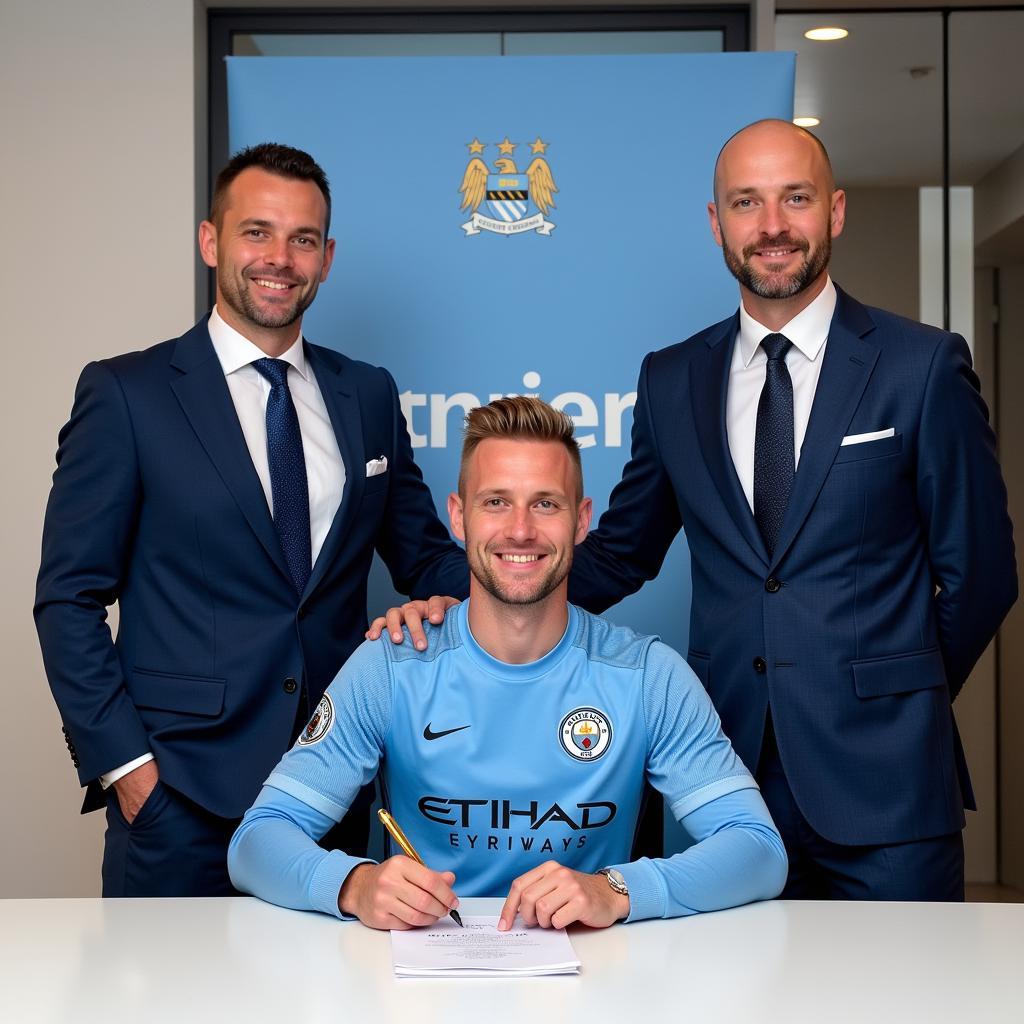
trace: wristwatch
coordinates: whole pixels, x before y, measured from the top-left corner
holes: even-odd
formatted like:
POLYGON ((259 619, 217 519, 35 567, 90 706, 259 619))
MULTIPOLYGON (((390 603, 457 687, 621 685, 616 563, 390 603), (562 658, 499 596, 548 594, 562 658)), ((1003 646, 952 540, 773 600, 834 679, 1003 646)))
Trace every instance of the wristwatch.
POLYGON ((611 889, 618 894, 629 897, 629 891, 624 877, 620 871, 615 868, 605 867, 597 870, 596 874, 604 875, 611 889))

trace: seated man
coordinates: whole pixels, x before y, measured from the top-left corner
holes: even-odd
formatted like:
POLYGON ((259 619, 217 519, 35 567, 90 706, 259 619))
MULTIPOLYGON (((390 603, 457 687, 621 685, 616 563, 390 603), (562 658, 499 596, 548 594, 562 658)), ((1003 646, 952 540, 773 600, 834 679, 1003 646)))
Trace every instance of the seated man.
POLYGON ((473 410, 467 417, 458 492, 448 498, 452 530, 465 543, 471 574, 470 599, 431 631, 428 650, 366 641, 343 667, 292 750, 283 757, 231 841, 228 864, 234 886, 284 906, 358 918, 375 929, 430 925, 456 907, 455 879, 463 896, 507 896, 498 927, 508 929, 518 912, 527 924, 559 928, 576 921, 591 926, 719 909, 777 895, 786 879, 786 854, 754 781, 731 747, 703 688, 683 659, 661 642, 609 624, 567 603, 567 579, 575 546, 587 535, 592 502, 583 496, 580 457, 570 418, 534 398, 516 396, 473 410), (357 792, 380 768, 385 802, 428 866, 399 855, 378 864, 318 847, 315 841, 344 816, 357 792), (697 844, 673 857, 627 863, 646 776, 697 844))

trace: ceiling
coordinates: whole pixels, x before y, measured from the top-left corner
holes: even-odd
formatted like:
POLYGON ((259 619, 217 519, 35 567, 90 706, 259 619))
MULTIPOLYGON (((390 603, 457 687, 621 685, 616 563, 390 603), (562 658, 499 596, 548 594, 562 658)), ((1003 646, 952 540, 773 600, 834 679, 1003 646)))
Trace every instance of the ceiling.
MULTIPOLYGON (((776 17, 775 49, 797 51, 796 115, 820 116, 822 124, 814 129, 828 148, 839 179, 843 185, 910 186, 942 184, 942 14, 933 11, 907 12, 787 13, 776 17), (824 24, 846 27, 851 35, 839 42, 812 42, 803 37, 804 30, 824 24)), ((949 16, 951 181, 953 185, 973 185, 1024 143, 1024 10, 958 12, 949 16)))

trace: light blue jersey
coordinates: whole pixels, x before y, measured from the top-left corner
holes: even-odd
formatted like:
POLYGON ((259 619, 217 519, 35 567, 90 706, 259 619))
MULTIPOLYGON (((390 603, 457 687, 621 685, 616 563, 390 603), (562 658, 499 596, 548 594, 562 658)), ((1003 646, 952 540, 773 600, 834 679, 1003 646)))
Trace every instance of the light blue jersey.
POLYGON ((721 906, 777 894, 785 877, 785 854, 751 777, 725 737, 707 695, 686 663, 668 646, 569 606, 568 628, 556 647, 535 663, 510 666, 491 657, 476 642, 468 627, 468 601, 430 630, 427 651, 380 641, 361 645, 332 684, 302 736, 275 769, 233 840, 229 862, 236 884, 288 906, 309 906, 338 914, 336 893, 357 859, 320 850, 310 842, 344 815, 360 788, 381 770, 386 804, 430 868, 454 871, 460 896, 505 896, 514 878, 550 859, 585 873, 617 865, 630 888, 631 919, 706 910, 684 902, 673 888, 709 851, 628 863, 646 777, 664 795, 670 811, 702 840, 739 825, 746 833, 724 844, 738 846, 757 885, 752 895, 745 884, 721 906), (296 878, 296 892, 282 892, 284 866, 294 870, 291 847, 279 845, 284 821, 302 829, 308 872, 296 878))

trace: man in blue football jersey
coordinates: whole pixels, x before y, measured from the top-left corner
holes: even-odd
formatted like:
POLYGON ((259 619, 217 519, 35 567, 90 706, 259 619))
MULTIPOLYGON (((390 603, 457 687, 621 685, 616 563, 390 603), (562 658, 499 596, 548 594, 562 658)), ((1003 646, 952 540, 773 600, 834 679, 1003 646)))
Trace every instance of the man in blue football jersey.
POLYGON ((356 651, 333 682, 297 743, 274 770, 230 843, 229 868, 235 886, 283 906, 318 910, 382 929, 430 925, 458 905, 454 884, 463 895, 506 897, 499 927, 508 929, 518 912, 529 925, 605 927, 619 921, 690 914, 777 896, 786 878, 786 853, 753 779, 727 741, 705 691, 682 658, 658 641, 612 625, 567 603, 567 579, 575 546, 587 535, 592 503, 583 494, 579 451, 569 418, 534 398, 501 399, 468 415, 458 492, 448 498, 453 532, 465 543, 471 574, 470 599, 430 630, 429 648, 368 641, 356 651), (378 863, 319 848, 314 841, 344 816, 354 796, 379 771, 387 805, 430 868, 399 855, 378 863), (659 790, 696 845, 669 858, 627 862, 646 778, 659 790))

